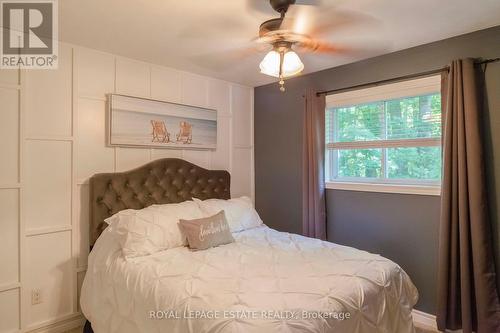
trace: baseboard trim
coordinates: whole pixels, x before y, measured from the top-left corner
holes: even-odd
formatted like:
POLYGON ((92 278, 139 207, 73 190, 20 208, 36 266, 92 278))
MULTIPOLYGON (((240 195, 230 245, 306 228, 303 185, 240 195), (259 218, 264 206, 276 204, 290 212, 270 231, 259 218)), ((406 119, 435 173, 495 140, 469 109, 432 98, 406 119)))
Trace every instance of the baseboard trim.
POLYGON ((419 326, 426 328, 429 328, 437 331, 437 329, 436 316, 417 310, 413 309, 412 311, 412 315, 414 323, 419 326))
POLYGON ((63 333, 79 327, 83 327, 86 321, 82 314, 78 316, 64 320, 51 324, 35 329, 29 331, 26 333, 63 333))

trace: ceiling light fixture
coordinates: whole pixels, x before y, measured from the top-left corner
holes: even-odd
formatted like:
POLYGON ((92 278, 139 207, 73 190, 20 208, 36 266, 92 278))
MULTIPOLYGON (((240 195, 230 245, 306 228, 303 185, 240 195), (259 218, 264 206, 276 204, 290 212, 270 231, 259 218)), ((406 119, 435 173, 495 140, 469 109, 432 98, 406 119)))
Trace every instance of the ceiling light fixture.
POLYGON ((280 43, 273 46, 275 48, 269 52, 264 58, 260 64, 261 73, 271 76, 279 78, 280 89, 283 93, 285 91, 284 84, 284 79, 299 74, 304 69, 304 65, 297 54, 291 50, 291 43, 280 43))
POLYGON ((357 15, 347 12, 341 12, 335 13, 330 9, 335 7, 316 6, 318 1, 304 0, 268 0, 271 6, 280 16, 264 21, 259 27, 259 34, 255 41, 259 43, 271 45, 272 49, 263 59, 260 64, 261 73, 278 78, 280 90, 285 92, 284 80, 289 77, 295 76, 303 71, 304 65, 299 57, 293 50, 297 50, 301 52, 345 55, 356 49, 339 44, 326 42, 318 39, 313 35, 333 30, 338 26, 335 17, 341 18, 341 22, 351 24, 356 23, 354 19, 357 15))

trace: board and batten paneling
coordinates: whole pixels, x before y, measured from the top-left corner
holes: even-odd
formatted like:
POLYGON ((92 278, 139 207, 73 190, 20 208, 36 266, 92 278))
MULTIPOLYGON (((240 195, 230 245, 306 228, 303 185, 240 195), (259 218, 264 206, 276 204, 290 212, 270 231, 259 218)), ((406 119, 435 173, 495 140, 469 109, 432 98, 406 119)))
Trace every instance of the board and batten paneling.
POLYGON ((86 98, 79 98, 77 102, 78 113, 77 114, 77 131, 76 158, 76 170, 77 178, 82 180, 87 179, 95 173, 100 172, 113 172, 115 168, 114 149, 102 144, 106 137, 106 102, 102 100, 86 98))
POLYGON ((19 289, 11 289, 1 292, 0 293, 0 332, 17 332, 19 328, 19 306, 20 300, 19 293, 19 289))
POLYGON ((0 114, 0 155, 2 159, 0 166, 0 248, 1 254, 0 262, 0 332, 17 332, 20 328, 20 288, 21 242, 20 229, 21 223, 19 211, 20 207, 20 153, 21 147, 20 143, 21 91, 21 79, 19 70, 0 70, 0 102, 2 106, 0 114))
POLYGON ((16 88, 15 86, 20 84, 20 74, 19 70, 13 69, 2 69, 0 72, 0 85, 8 85, 15 89, 16 88))
POLYGON ((107 93, 114 92, 115 90, 115 58, 113 55, 92 50, 79 48, 76 54, 76 58, 75 69, 78 73, 77 77, 76 88, 78 97, 82 97, 87 99, 105 99, 107 93))
POLYGON ((133 60, 121 58, 116 58, 116 71, 115 75, 116 79, 115 85, 116 89, 116 93, 142 97, 149 97, 151 89, 150 74, 151 70, 149 65, 145 63, 133 60))
POLYGON ((42 303, 27 307, 23 313, 30 324, 39 324, 60 317, 72 314, 74 310, 72 304, 73 294, 72 289, 75 283, 73 280, 74 274, 73 275, 74 263, 72 262, 71 239, 71 231, 67 231, 50 233, 27 237, 26 245, 27 259, 26 265, 27 279, 27 284, 29 288, 39 290, 42 303))
POLYGON ((2 161, 0 164, 0 184, 13 184, 18 183, 19 177, 19 91, 15 88, 2 88, 0 83, 0 101, 2 102, 0 116, 0 152, 2 157, 2 161))
POLYGON ((0 225, 1 229, 0 236, 0 268, 0 286, 14 284, 19 281, 19 211, 19 189, 0 189, 0 225))
POLYGON ((65 225, 71 225, 71 203, 72 181, 72 143, 68 141, 36 140, 29 140, 25 141, 24 171, 25 169, 24 190, 24 214, 27 230, 33 230, 65 225))
POLYGON ((232 96, 233 94, 232 103, 233 120, 234 134, 234 144, 239 147, 250 147, 252 144, 252 127, 251 125, 253 117, 252 109, 253 91, 241 87, 235 86, 232 90, 232 96))
POLYGON ((79 325, 82 319, 79 304, 80 288, 86 272, 88 254, 89 196, 88 179, 95 173, 127 170, 159 158, 171 157, 182 158, 210 169, 226 169, 232 173, 232 194, 253 196, 253 88, 147 63, 60 42, 60 69, 52 71, 30 71, 0 70, 0 153, 4 159, 0 167, 0 251, 9 255, 0 257, 0 333, 37 330, 48 325, 79 325), (219 126, 216 150, 188 150, 106 147, 106 96, 110 92, 217 109, 219 126), (42 301, 38 304, 32 304, 32 290, 39 291, 42 301))
POLYGON ((182 98, 181 85, 178 83, 181 82, 181 72, 171 69, 157 66, 151 66, 151 98, 156 100, 160 100, 175 103, 180 103, 182 98))
POLYGON ((232 149, 232 162, 233 168, 231 188, 232 195, 237 196, 245 195, 248 188, 251 188, 252 198, 254 198, 254 175, 253 170, 249 170, 243 166, 247 164, 254 165, 253 128, 253 100, 254 96, 253 90, 248 90, 241 86, 232 86, 231 108, 232 114, 232 138, 233 142, 232 149))
POLYGON ((184 104, 192 105, 200 107, 208 107, 208 82, 207 78, 197 75, 183 72, 181 75, 181 102, 184 104))
POLYGON ((59 49, 58 66, 58 70, 32 70, 26 71, 26 81, 25 85, 26 103, 26 117, 25 121, 26 135, 29 137, 43 137, 52 136, 63 137, 72 135, 72 55, 73 49, 65 45, 60 45, 59 49))

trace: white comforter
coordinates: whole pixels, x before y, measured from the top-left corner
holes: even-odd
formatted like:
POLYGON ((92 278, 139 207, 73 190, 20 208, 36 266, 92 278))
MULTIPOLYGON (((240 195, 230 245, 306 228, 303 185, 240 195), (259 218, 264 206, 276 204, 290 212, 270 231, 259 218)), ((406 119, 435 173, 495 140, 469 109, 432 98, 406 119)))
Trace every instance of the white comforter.
POLYGON ((237 242, 195 253, 184 247, 166 250, 149 256, 126 260, 122 256, 116 233, 111 224, 100 237, 90 255, 88 268, 82 289, 81 306, 85 315, 91 322, 95 333, 184 332, 313 332, 366 333, 388 332, 401 333, 414 332, 411 311, 417 299, 417 291, 407 275, 398 265, 383 257, 355 249, 297 235, 279 232, 264 226, 233 234, 237 242))

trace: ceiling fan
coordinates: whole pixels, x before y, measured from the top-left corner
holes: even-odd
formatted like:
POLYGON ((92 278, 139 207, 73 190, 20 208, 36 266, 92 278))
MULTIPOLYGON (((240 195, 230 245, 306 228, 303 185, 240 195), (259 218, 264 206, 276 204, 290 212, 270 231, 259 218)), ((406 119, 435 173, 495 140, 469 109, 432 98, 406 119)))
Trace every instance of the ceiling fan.
POLYGON ((319 34, 335 26, 336 22, 329 22, 320 26, 314 27, 318 10, 312 7, 318 2, 313 0, 305 1, 298 1, 302 4, 296 4, 296 0, 269 0, 271 7, 280 14, 280 17, 271 19, 264 22, 260 25, 259 31, 259 35, 255 40, 260 43, 270 44, 273 47, 260 63, 260 69, 261 73, 279 78, 280 91, 285 91, 284 82, 285 79, 296 75, 303 71, 304 65, 294 49, 304 52, 317 52, 335 54, 343 53, 349 50, 346 48, 316 39, 314 35, 319 34))
POLYGON ((181 38, 196 39, 198 45, 202 44, 208 48, 217 47, 217 50, 192 56, 194 62, 211 70, 223 71, 228 69, 228 63, 240 63, 245 59, 253 60, 256 55, 267 52, 260 64, 260 72, 267 75, 278 78, 280 90, 284 91, 285 79, 298 75, 304 70, 304 64, 300 57, 307 53, 324 55, 318 62, 325 62, 325 55, 334 55, 345 58, 358 60, 385 52, 389 45, 378 34, 374 38, 374 33, 381 26, 378 20, 362 12, 347 9, 349 0, 328 1, 324 0, 245 0, 246 6, 250 14, 238 17, 217 13, 206 18, 203 24, 191 26, 182 31, 181 38), (260 24, 258 35, 252 38, 252 29, 249 25, 249 17, 255 13, 269 15, 276 12, 280 15, 260 24), (335 43, 325 42, 332 38, 338 39, 335 43), (216 47, 212 42, 215 35, 218 42, 216 47), (223 44, 225 48, 218 47, 223 44))

